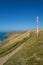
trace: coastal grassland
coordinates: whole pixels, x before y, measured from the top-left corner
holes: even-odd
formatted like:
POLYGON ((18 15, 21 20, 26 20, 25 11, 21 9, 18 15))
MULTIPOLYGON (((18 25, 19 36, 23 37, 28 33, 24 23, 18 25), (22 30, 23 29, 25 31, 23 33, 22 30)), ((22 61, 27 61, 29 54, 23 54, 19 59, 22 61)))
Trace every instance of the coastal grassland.
POLYGON ((21 34, 13 32, 10 32, 8 33, 4 36, 8 38, 6 39, 5 40, 1 42, 0 47, 4 46, 6 44, 13 39, 19 36, 21 34))
POLYGON ((5 63, 3 64, 6 65, 43 65, 43 32, 42 30, 39 34, 39 37, 37 39, 36 34, 37 33, 33 32, 32 31, 31 35, 30 39, 27 40, 22 48, 14 55, 5 63))
POLYGON ((15 38, 14 39, 14 35, 13 37, 9 42, 8 40, 7 44, 1 46, 0 51, 0 57, 1 57, 9 53, 15 49, 27 40, 29 40, 27 39, 31 36, 29 35, 25 32, 26 33, 24 33, 20 35, 15 38))

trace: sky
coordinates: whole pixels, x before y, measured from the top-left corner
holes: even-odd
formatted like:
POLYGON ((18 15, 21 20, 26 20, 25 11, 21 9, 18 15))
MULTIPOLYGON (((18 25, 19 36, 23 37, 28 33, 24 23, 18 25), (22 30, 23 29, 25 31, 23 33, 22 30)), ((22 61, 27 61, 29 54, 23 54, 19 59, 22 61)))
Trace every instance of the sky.
POLYGON ((36 28, 36 18, 38 15, 39 21, 38 27, 39 25, 39 27, 43 27, 43 0, 0 0, 0 31, 16 31, 23 30, 27 30, 31 29, 36 28))

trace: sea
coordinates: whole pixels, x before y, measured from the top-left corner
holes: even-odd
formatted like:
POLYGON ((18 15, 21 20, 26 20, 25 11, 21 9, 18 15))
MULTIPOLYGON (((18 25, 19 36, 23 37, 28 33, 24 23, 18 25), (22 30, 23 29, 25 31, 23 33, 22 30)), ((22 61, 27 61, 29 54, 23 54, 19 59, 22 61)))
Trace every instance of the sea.
POLYGON ((5 35, 6 35, 7 32, 0 32, 0 42, 6 39, 5 35))

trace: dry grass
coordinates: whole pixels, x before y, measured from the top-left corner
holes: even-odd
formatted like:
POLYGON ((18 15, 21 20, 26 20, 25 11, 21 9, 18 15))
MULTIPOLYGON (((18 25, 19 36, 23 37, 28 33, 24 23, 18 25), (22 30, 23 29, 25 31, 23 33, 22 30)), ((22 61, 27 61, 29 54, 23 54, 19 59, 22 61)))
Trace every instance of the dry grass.
POLYGON ((43 32, 42 30, 39 34, 39 37, 37 39, 36 34, 37 33, 33 32, 32 31, 31 35, 30 39, 27 40, 22 48, 15 54, 3 65, 43 65, 43 32))
POLYGON ((8 53, 12 50, 14 50, 15 48, 15 46, 18 47, 18 45, 20 45, 19 43, 21 43, 21 41, 23 41, 26 38, 30 36, 30 34, 28 32, 26 32, 22 34, 19 34, 19 35, 16 34, 16 35, 11 36, 9 39, 7 39, 7 42, 6 41, 5 44, 0 46, 0 57, 8 53), (20 42, 18 43, 18 42, 20 42), (10 50, 10 49, 12 49, 10 50), (10 50, 10 51, 9 51, 10 50))

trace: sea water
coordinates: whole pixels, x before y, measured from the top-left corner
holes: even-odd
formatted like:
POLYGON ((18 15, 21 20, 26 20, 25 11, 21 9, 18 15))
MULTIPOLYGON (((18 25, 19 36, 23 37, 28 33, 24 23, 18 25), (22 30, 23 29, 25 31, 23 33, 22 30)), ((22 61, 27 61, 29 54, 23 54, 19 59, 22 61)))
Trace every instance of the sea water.
POLYGON ((6 32, 0 32, 0 42, 4 40, 5 38, 6 40, 5 34, 6 36, 6 32))

